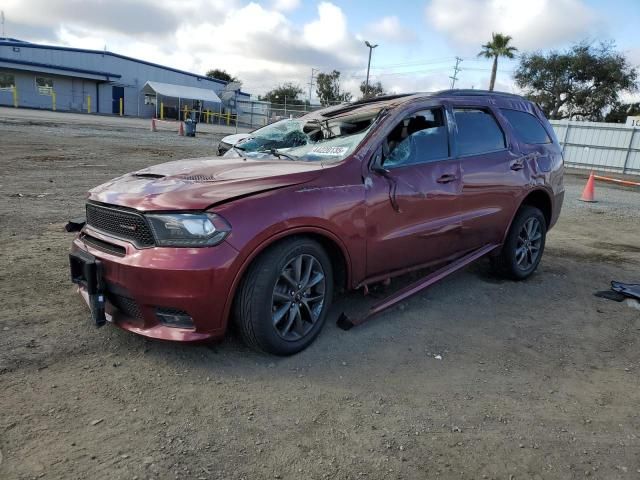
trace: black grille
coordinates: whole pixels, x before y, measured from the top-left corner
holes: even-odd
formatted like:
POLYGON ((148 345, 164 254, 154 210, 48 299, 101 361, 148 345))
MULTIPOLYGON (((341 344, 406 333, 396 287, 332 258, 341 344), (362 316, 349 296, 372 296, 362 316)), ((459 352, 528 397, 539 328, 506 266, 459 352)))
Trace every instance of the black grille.
POLYGON ((142 313, 139 306, 136 301, 132 299, 118 294, 108 293, 107 297, 110 303, 121 312, 128 317, 136 319, 142 319, 142 313))
POLYGON ((112 207, 106 207, 99 205, 88 203, 86 207, 87 224, 94 228, 112 236, 130 241, 135 245, 139 247, 150 247, 154 245, 154 238, 149 226, 143 216, 137 213, 112 207))
POLYGON ((126 252, 125 248, 121 246, 110 243, 97 238, 86 234, 82 234, 80 238, 87 244, 95 248, 103 251, 109 253, 119 256, 125 256, 126 252))

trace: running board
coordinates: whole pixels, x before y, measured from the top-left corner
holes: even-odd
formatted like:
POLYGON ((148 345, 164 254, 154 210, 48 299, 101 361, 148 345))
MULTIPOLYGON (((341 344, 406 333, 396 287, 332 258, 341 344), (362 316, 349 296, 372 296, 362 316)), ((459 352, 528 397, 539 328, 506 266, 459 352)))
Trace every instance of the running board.
POLYGON ((401 289, 385 299, 371 307, 367 314, 363 317, 351 319, 342 313, 337 322, 337 326, 344 330, 348 330, 367 321, 373 316, 395 305, 405 299, 427 288, 453 273, 465 267, 471 263, 498 248, 500 244, 489 244, 474 251, 454 261, 431 273, 419 280, 401 289))

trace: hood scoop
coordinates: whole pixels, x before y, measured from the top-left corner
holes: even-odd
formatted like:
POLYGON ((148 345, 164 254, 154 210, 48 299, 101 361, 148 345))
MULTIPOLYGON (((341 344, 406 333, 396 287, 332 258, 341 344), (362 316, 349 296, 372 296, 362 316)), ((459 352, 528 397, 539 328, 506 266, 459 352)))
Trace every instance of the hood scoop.
MULTIPOLYGON (((172 177, 183 181, 197 183, 204 183, 213 182, 217 180, 216 175, 196 174, 187 174, 183 175, 179 175, 172 177)), ((138 172, 131 175, 137 178, 158 179, 162 179, 169 177, 167 175, 155 173, 147 172, 138 172)))
POLYGON ((160 174, 150 173, 141 172, 137 172, 132 175, 138 178, 147 178, 156 179, 163 178, 167 175, 160 174))

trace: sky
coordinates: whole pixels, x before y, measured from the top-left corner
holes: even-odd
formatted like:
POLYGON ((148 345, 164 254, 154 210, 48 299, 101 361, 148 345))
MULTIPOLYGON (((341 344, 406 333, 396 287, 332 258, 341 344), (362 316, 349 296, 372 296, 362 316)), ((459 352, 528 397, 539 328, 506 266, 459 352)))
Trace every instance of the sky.
MULTIPOLYGON (((508 34, 520 52, 567 48, 579 41, 613 41, 634 65, 640 66, 640 0, 271 0, 137 0, 2 0, 0 7, 5 13, 5 36, 33 42, 110 51, 201 74, 212 68, 223 68, 243 81, 243 90, 255 95, 262 94, 284 82, 299 83, 307 98, 312 68, 328 72, 334 69, 341 71, 342 87, 356 95, 366 75, 368 52, 365 39, 379 46, 373 50, 370 81, 380 81, 388 92, 431 91, 450 87, 456 56, 462 58, 456 88, 488 88, 492 61, 476 57, 482 44, 489 40, 493 31, 508 34)), ((517 93, 512 77, 517 60, 500 60, 496 89, 517 93)))

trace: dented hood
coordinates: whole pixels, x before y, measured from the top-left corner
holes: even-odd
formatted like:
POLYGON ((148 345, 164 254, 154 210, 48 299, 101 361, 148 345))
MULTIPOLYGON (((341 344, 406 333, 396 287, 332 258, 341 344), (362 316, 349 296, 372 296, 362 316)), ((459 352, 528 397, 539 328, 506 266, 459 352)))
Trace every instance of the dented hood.
POLYGON ((228 201, 234 198, 307 182, 312 180, 320 174, 323 166, 319 163, 299 162, 272 159, 256 160, 236 158, 226 159, 212 157, 174 161, 146 168, 117 178, 89 191, 89 200, 133 208, 144 211, 163 210, 201 210, 213 205, 228 201))

